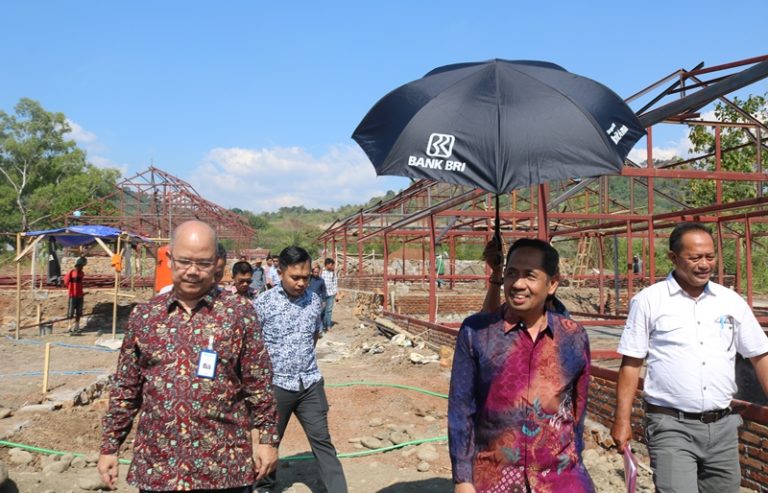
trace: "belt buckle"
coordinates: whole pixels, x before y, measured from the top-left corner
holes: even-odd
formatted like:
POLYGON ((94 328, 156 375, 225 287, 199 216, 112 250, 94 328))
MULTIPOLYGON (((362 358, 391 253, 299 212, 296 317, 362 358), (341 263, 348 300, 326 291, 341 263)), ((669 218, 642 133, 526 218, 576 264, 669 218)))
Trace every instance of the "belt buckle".
POLYGON ((731 407, 726 408, 721 410, 717 410, 701 413, 700 420, 702 423, 707 424, 712 423, 718 421, 726 416, 731 413, 731 407), (706 417, 707 415, 711 415, 712 419, 708 420, 706 417))

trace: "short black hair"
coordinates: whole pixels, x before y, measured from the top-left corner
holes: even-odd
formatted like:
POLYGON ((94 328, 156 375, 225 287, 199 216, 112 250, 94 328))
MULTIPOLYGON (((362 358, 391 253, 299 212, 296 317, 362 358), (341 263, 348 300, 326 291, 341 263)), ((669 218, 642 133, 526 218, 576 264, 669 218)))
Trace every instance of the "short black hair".
POLYGON ((311 258, 308 252, 304 249, 298 246, 290 246, 285 248, 280 252, 279 259, 279 269, 283 272, 288 266, 310 262, 311 262, 311 258))
POLYGON ((700 231, 706 233, 712 238, 712 233, 710 229, 700 222, 682 222, 675 227, 669 237, 669 250, 677 254, 679 254, 682 250, 682 237, 687 233, 693 231, 700 231))
POLYGON ((542 268, 549 277, 552 277, 559 274, 559 252, 547 242, 539 239, 521 238, 514 242, 510 247, 507 256, 506 262, 508 263, 513 252, 518 249, 526 247, 535 249, 543 253, 543 263, 542 268))
POLYGON ((326 258, 324 262, 324 265, 328 265, 335 264, 335 261, 331 258, 326 258))
POLYGON ((227 257, 227 251, 225 246, 221 242, 217 242, 217 250, 216 254, 218 258, 222 258, 226 259, 227 257))
POLYGON ((232 273, 233 277, 238 274, 252 274, 253 269, 250 263, 246 261, 239 261, 234 263, 232 267, 232 273))

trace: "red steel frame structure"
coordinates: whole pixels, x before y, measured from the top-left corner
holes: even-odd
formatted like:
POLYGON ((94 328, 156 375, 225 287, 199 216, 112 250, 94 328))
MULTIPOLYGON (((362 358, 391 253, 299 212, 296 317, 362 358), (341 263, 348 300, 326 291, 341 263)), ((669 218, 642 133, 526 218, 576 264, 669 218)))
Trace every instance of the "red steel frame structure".
POLYGON ((200 196, 190 184, 156 167, 150 168, 117 184, 114 192, 105 198, 85 204, 79 209, 80 215, 75 218, 74 211, 63 218, 64 223, 79 222, 108 225, 153 238, 169 238, 174 227, 185 221, 195 219, 206 222, 216 229, 220 239, 232 239, 234 249, 239 250, 255 246, 257 234, 244 218, 200 196))
MULTIPOLYGON (((586 268, 566 273, 572 282, 591 283, 600 289, 600 313, 580 314, 587 317, 585 324, 607 325, 622 323, 616 315, 623 312, 637 285, 660 279, 656 260, 667 248, 661 243, 677 222, 685 220, 701 221, 712 225, 718 246, 719 282, 725 282, 727 276, 736 291, 744 292, 750 304, 762 315, 761 307, 754 307, 752 244, 768 234, 755 225, 768 222, 768 197, 764 193, 768 178, 763 169, 768 125, 735 106, 726 95, 768 77, 768 55, 705 68, 700 64, 691 70, 678 70, 630 97, 627 102, 650 99, 637 113, 647 127, 646 166, 627 161, 621 175, 539 185, 502 196, 500 211, 502 235, 505 239, 534 236, 555 242, 578 242, 576 263, 594 267, 597 273, 589 274, 586 268), (653 154, 653 137, 656 126, 669 125, 704 125, 714 130, 715 151, 693 158, 657 164, 653 154), (715 182, 716 200, 712 206, 694 208, 679 197, 664 192, 659 185, 668 180, 711 180, 715 182), (749 146, 754 146, 756 161, 751 171, 727 171, 722 168, 723 156, 749 146), (740 113, 739 122, 702 121, 698 110, 716 99, 740 113), (747 182, 754 186, 755 198, 727 203, 723 202, 723 185, 730 182, 747 182), (607 273, 606 242, 613 239, 615 252, 620 239, 626 249, 624 265, 617 265, 614 257, 613 273, 607 273), (745 135, 745 144, 732 148, 722 148, 721 139, 723 128, 739 128, 745 135), (731 277, 724 272, 723 248, 725 244, 734 246, 736 268, 731 277), (628 201, 621 202, 609 193, 610 185, 623 180, 629 191, 628 201), (616 291, 613 315, 605 312, 607 290, 612 286, 616 291), (632 271, 632 258, 636 253, 644 260, 645 272, 636 276, 632 271), (715 171, 698 170, 693 164, 705 158, 715 159, 715 171), (597 248, 585 248, 594 242, 597 248)), ((486 276, 455 275, 456 241, 488 242, 493 234, 493 196, 484 191, 420 180, 391 199, 363 210, 333 224, 320 237, 329 253, 344 252, 341 274, 352 275, 346 260, 352 243, 359 256, 355 276, 364 276, 362 256, 367 243, 383 241, 384 271, 374 276, 381 279, 386 309, 390 282, 429 281, 429 322, 436 320, 436 274, 428 259, 434 259, 438 242, 447 241, 449 245, 449 274, 441 277, 451 283, 481 279, 486 276), (392 243, 398 241, 402 244, 418 243, 423 249, 421 274, 392 273, 388 268, 392 243)), ((760 316, 761 323, 768 323, 768 317, 760 316)))

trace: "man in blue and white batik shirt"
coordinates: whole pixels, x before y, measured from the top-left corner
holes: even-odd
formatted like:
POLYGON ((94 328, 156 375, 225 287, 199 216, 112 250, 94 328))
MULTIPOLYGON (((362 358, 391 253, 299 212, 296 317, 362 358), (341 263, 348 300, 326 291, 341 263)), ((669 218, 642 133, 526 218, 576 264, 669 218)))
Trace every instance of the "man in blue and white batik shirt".
MULTIPOLYGON (((318 367, 315 346, 323 327, 321 299, 318 294, 307 290, 310 276, 311 260, 307 251, 299 247, 292 246, 284 249, 277 258, 280 283, 257 298, 254 304, 273 367, 273 386, 278 409, 278 436, 282 437, 292 414, 296 415, 304 430, 318 464, 322 480, 328 493, 347 493, 347 487, 342 467, 330 438, 327 416, 329 407, 324 389, 324 383, 318 367)), ((271 491, 275 487, 276 477, 274 473, 256 486, 256 491, 271 491)))

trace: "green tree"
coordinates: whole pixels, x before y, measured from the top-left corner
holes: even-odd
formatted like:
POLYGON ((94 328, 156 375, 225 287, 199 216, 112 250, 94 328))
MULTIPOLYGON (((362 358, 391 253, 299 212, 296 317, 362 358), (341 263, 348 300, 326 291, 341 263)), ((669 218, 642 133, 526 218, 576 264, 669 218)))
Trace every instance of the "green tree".
MULTIPOLYGON (((736 127, 723 127, 721 131, 721 150, 748 144, 741 148, 722 153, 721 170, 728 171, 754 172, 756 161, 756 137, 749 129, 736 127)), ((703 206, 715 203, 716 197, 715 180, 689 180, 689 197, 694 206, 703 206)), ((692 152, 714 153, 716 145, 715 133, 713 129, 705 126, 693 126, 688 136, 693 144, 692 152)), ((756 187, 752 182, 723 182, 723 203, 753 198, 757 195, 756 187)), ((746 100, 741 100, 737 97, 733 98, 733 103, 744 111, 764 123, 768 122, 768 107, 766 107, 766 95, 761 96, 750 95, 746 100)), ((729 105, 718 103, 715 109, 716 119, 720 121, 744 123, 749 122, 741 112, 729 105)), ((697 161, 694 166, 697 170, 715 171, 715 157, 711 156, 697 161)), ((768 152, 762 152, 763 170, 768 164, 768 152)))
POLYGON ((114 184, 116 177, 115 173, 98 170, 87 164, 85 152, 77 147, 76 143, 67 137, 71 129, 63 113, 48 112, 36 101, 23 97, 14 108, 16 114, 10 114, 0 111, 0 193, 0 228, 5 231, 27 231, 32 226, 55 214, 58 209, 64 212, 66 202, 84 201, 93 197, 92 193, 109 181, 114 184), (84 195, 78 195, 75 189, 83 189, 84 195), (85 178, 77 179, 73 178, 84 174, 85 178))
MULTIPOLYGON (((119 170, 99 168, 87 163, 81 173, 66 176, 57 183, 49 183, 34 190, 29 197, 30 213, 30 226, 40 227, 57 226, 59 225, 49 223, 51 218, 59 217, 79 208, 86 202, 93 198, 103 197, 113 192, 120 175, 119 170)), ((103 202, 101 210, 102 214, 109 213, 110 209, 117 210, 114 202, 103 202)))

